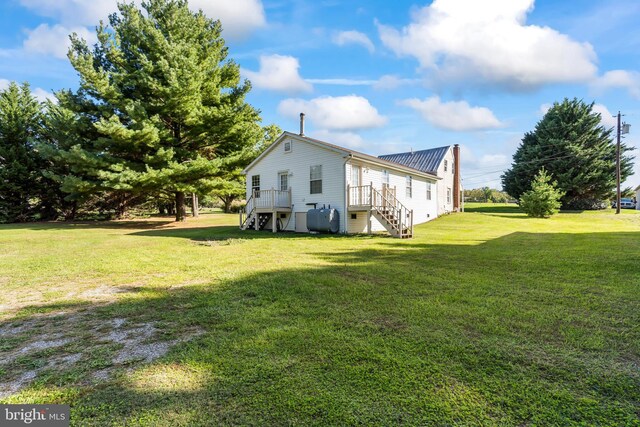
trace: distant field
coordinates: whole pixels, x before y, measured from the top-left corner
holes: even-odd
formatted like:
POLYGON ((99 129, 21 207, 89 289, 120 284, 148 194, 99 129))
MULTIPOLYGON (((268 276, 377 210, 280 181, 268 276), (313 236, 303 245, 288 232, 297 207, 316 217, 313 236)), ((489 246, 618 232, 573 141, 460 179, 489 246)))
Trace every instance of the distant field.
POLYGON ((548 220, 528 218, 512 205, 468 204, 466 213, 446 216, 415 228, 415 239, 403 241, 381 236, 314 236, 238 230, 236 215, 209 214, 176 226, 169 218, 93 223, 50 223, 0 226, 0 403, 70 403, 73 425, 455 425, 640 425, 640 211, 562 213, 548 220))

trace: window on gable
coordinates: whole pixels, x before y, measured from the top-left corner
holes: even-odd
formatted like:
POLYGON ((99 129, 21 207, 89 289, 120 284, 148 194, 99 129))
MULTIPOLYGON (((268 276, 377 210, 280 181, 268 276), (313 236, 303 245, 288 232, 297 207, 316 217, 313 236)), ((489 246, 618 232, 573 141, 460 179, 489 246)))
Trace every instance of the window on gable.
POLYGON ((322 165, 310 166, 310 194, 322 194, 322 165))
POLYGON ((251 178, 251 182, 252 194, 255 194, 256 197, 259 197, 260 185, 260 175, 253 175, 251 178))
POLYGON ((407 175, 406 178, 406 196, 407 198, 411 198, 412 196, 412 177, 409 175, 407 175))
POLYGON ((292 142, 290 140, 286 140, 284 143, 284 152, 287 153, 292 151, 292 142))
POLYGON ((444 171, 447 172, 448 168, 448 161, 446 160, 444 160, 444 171))

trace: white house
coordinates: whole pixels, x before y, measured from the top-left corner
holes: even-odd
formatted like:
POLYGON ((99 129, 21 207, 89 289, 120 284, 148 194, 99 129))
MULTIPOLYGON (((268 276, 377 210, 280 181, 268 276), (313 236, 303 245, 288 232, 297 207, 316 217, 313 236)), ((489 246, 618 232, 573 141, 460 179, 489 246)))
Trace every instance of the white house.
POLYGON ((314 208, 332 208, 338 212, 340 233, 357 233, 385 231, 396 237, 412 237, 414 225, 428 221, 443 213, 459 209, 459 184, 459 168, 453 157, 458 146, 376 157, 301 135, 285 132, 244 170, 247 184, 246 194, 247 206, 240 216, 240 228, 248 228, 307 232, 307 211, 314 208))

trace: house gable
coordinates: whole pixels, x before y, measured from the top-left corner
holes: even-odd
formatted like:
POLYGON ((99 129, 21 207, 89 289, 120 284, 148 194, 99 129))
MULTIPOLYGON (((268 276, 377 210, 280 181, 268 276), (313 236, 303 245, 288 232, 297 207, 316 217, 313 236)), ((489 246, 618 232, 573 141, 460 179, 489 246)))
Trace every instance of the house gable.
POLYGON ((346 156, 350 154, 350 151, 339 147, 306 137, 287 132, 283 132, 279 137, 252 162, 242 171, 245 174, 270 153, 283 144, 288 141, 292 143, 291 151, 295 150, 296 142, 301 143, 306 143, 317 146, 324 149, 338 153, 342 156, 346 156))

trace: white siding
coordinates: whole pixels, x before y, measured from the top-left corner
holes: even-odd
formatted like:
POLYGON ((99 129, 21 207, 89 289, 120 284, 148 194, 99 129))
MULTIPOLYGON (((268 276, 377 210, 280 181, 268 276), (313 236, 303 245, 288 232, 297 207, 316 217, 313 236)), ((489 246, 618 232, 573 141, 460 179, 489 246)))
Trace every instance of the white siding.
MULTIPOLYGON (((438 214, 437 189, 436 179, 430 180, 412 174, 412 198, 406 197, 406 173, 377 165, 351 160, 347 166, 347 171, 348 183, 351 184, 350 164, 356 164, 361 166, 361 185, 373 185, 376 189, 381 190, 383 182, 383 170, 387 170, 389 174, 389 184, 390 188, 396 188, 396 194, 401 203, 409 209, 414 211, 414 224, 419 224, 436 218, 438 214), (427 200, 426 195, 426 182, 431 182, 432 186, 432 196, 431 200, 427 200)), ((351 219, 351 215, 349 215, 348 231, 351 233, 363 233, 367 231, 367 226, 368 216, 367 212, 357 212, 357 219, 351 219)), ((385 227, 374 217, 372 217, 372 231, 386 231, 385 227)))
POLYGON ((437 173, 438 177, 444 178, 438 181, 438 188, 437 215, 453 212, 453 198, 454 168, 454 163, 453 148, 450 147, 439 167, 437 173), (451 198, 450 203, 447 203, 447 188, 451 188, 451 198), (445 173, 444 169, 445 159, 447 163, 447 169, 445 173))
POLYGON ((295 138, 287 136, 276 142, 276 146, 249 169, 246 174, 247 180, 247 199, 251 194, 251 176, 260 175, 261 190, 279 189, 278 176, 279 172, 287 172, 289 176, 289 185, 292 191, 292 214, 281 220, 286 230, 295 231, 295 212, 305 212, 313 207, 306 203, 316 203, 319 208, 323 206, 335 208, 339 211, 340 221, 340 232, 344 232, 345 217, 344 202, 345 196, 344 173, 344 164, 345 160, 340 153, 295 138), (310 166, 322 165, 322 194, 310 194, 310 166), (292 141, 291 152, 284 153, 284 140, 292 141))

